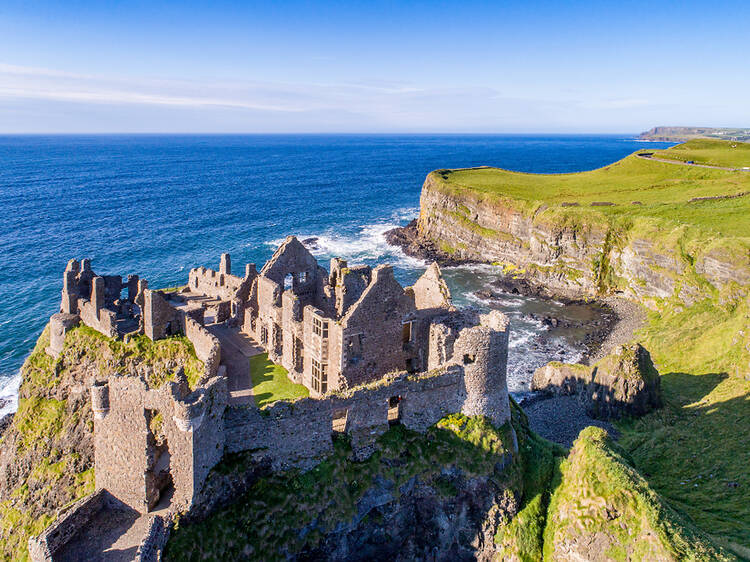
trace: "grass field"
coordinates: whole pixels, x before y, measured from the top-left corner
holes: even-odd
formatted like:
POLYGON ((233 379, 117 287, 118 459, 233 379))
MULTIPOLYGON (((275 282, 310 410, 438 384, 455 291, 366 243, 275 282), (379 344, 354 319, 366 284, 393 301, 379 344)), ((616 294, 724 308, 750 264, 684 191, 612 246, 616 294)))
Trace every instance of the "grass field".
POLYGON ((700 164, 739 168, 750 167, 750 143, 744 142, 735 142, 718 140, 696 139, 665 150, 654 151, 654 157, 665 158, 684 162, 691 161, 700 164))
POLYGON ((291 382, 287 375, 287 370, 281 366, 275 364, 268 359, 268 354, 264 353, 250 358, 250 370, 253 387, 253 392, 256 405, 260 407, 278 400, 286 400, 309 396, 309 390, 302 385, 291 382))

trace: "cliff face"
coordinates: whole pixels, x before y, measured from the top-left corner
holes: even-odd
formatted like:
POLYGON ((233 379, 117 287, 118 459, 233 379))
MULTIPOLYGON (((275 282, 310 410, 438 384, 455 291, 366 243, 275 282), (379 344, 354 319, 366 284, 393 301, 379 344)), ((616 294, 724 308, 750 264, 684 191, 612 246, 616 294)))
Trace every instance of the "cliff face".
POLYGON ((428 176, 422 189, 420 216, 417 225, 418 238, 432 243, 447 260, 474 261, 503 265, 512 278, 528 280, 551 295, 587 297, 618 290, 647 304, 675 296, 688 305, 705 296, 713 296, 713 291, 723 291, 729 284, 750 285, 750 262, 746 248, 734 248, 717 241, 688 255, 682 246, 684 231, 679 228, 669 232, 647 219, 623 224, 610 220, 588 208, 538 206, 532 209, 529 205, 508 199, 501 204, 496 201, 489 202, 470 192, 459 193, 444 189, 434 173, 428 176))
POLYGON ((750 284, 750 254, 747 246, 733 239, 707 238, 704 244, 695 244, 684 226, 667 227, 649 218, 621 221, 598 213, 594 207, 535 205, 510 199, 487 200, 469 190, 461 191, 446 189, 434 172, 427 177, 422 190, 416 236, 420 243, 431 246, 446 261, 473 261, 503 265, 511 278, 532 283, 541 292, 578 298, 618 291, 651 306, 658 300, 676 297, 688 306, 702 298, 750 284))
POLYGON ((430 174, 423 186, 420 203, 420 215, 417 226, 419 239, 433 241, 440 254, 449 259, 513 265, 512 276, 530 279, 551 293, 561 293, 575 298, 595 293, 596 283, 592 266, 606 239, 606 228, 599 225, 591 225, 581 228, 575 224, 551 224, 544 221, 543 211, 530 214, 509 200, 505 205, 491 204, 469 193, 459 195, 441 189, 434 174, 430 174))
POLYGON ((417 223, 401 231, 395 241, 404 245, 406 251, 451 263, 474 262, 495 264, 507 290, 554 297, 587 298, 616 293, 637 301, 665 318, 669 316, 669 330, 675 333, 667 338, 663 326, 653 331, 655 341, 644 340, 649 348, 671 357, 688 356, 693 367, 706 370, 725 369, 729 374, 750 379, 750 332, 747 328, 747 311, 750 307, 750 238, 723 236, 691 226, 678 220, 672 221, 630 214, 602 213, 593 205, 538 203, 497 196, 488 197, 480 191, 454 186, 439 171, 429 174, 422 189, 420 215, 417 223), (718 350, 712 357, 705 356, 706 345, 718 350))

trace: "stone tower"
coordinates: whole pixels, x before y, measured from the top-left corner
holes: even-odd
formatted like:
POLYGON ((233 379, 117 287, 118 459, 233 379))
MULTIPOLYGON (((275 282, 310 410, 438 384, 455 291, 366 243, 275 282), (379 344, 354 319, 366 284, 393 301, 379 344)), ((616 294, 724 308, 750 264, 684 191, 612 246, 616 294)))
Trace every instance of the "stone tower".
POLYGON ((507 317, 498 311, 493 311, 480 317, 480 325, 461 330, 454 344, 453 352, 454 360, 463 364, 467 396, 462 409, 463 413, 470 416, 483 415, 489 417, 495 426, 500 426, 510 419, 510 409, 508 396, 506 375, 508 351, 509 323, 507 317))

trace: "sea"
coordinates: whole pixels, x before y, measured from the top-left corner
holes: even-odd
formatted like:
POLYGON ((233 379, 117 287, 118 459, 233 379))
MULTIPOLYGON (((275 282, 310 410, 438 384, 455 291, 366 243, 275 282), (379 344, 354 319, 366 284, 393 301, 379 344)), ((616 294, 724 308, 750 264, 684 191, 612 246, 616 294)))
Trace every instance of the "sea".
MULTIPOLYGON (((0 415, 16 409, 20 368, 50 316, 58 310, 63 271, 69 258, 90 258, 97 274, 138 274, 154 288, 186 284, 189 269, 201 265, 217 269, 220 253, 229 252, 236 269, 251 261, 261 266, 287 234, 316 239, 312 250, 321 261, 340 256, 351 263, 392 264, 402 285, 412 284, 427 265, 387 244, 383 233, 418 216, 420 190, 426 174, 433 169, 489 165, 523 172, 566 173, 593 169, 611 163, 642 147, 657 148, 671 144, 638 141, 633 135, 125 135, 65 136, 0 136, 0 415)), ((584 351, 581 339, 570 333, 539 343, 548 327, 540 320, 544 315, 565 316, 567 307, 559 303, 507 294, 490 301, 475 295, 499 276, 496 267, 481 265, 444 268, 456 305, 501 308, 510 316, 512 333, 509 355, 509 389, 516 394, 525 392, 534 369, 555 358, 574 362, 584 351)))

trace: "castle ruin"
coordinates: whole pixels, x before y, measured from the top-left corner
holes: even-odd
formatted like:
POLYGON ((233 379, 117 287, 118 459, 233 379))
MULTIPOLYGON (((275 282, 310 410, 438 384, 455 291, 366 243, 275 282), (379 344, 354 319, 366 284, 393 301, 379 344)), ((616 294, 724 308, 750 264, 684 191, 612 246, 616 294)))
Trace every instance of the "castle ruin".
MULTIPOLYGON (((333 452, 332 434, 348 434, 356 458, 365 459, 373 450, 375 439, 396 422, 421 433, 451 412, 486 416, 498 427, 511 419, 506 380, 508 321, 498 310, 485 314, 455 308, 437 264, 432 264, 412 287, 401 287, 389 265, 349 267, 344 260, 333 259, 327 272, 295 237, 289 236, 259 272, 253 263, 246 265, 243 277, 232 275, 230 257, 222 254, 218 272, 203 267, 190 270, 186 287, 174 292, 153 290, 139 277, 96 276, 88 260, 69 262, 64 274, 60 312, 51 317, 49 354, 56 358, 63 349, 65 333, 81 322, 111 338, 127 338, 139 334, 154 340, 178 334, 185 335, 204 364, 204 373, 192 391, 181 371, 160 388, 150 388, 141 376, 101 373, 91 384, 94 436, 96 493, 78 503, 29 545, 32 560, 50 560, 78 531, 115 504, 142 514, 187 512, 197 501, 210 470, 228 453, 250 451, 253 461, 269 462, 274 469, 308 469, 333 452), (310 398, 274 402, 261 410, 253 403, 251 382, 236 372, 230 360, 238 337, 250 342, 287 370, 290 379, 309 388, 310 398)), ((151 553, 168 528, 167 515, 153 516, 141 550, 151 553)))

